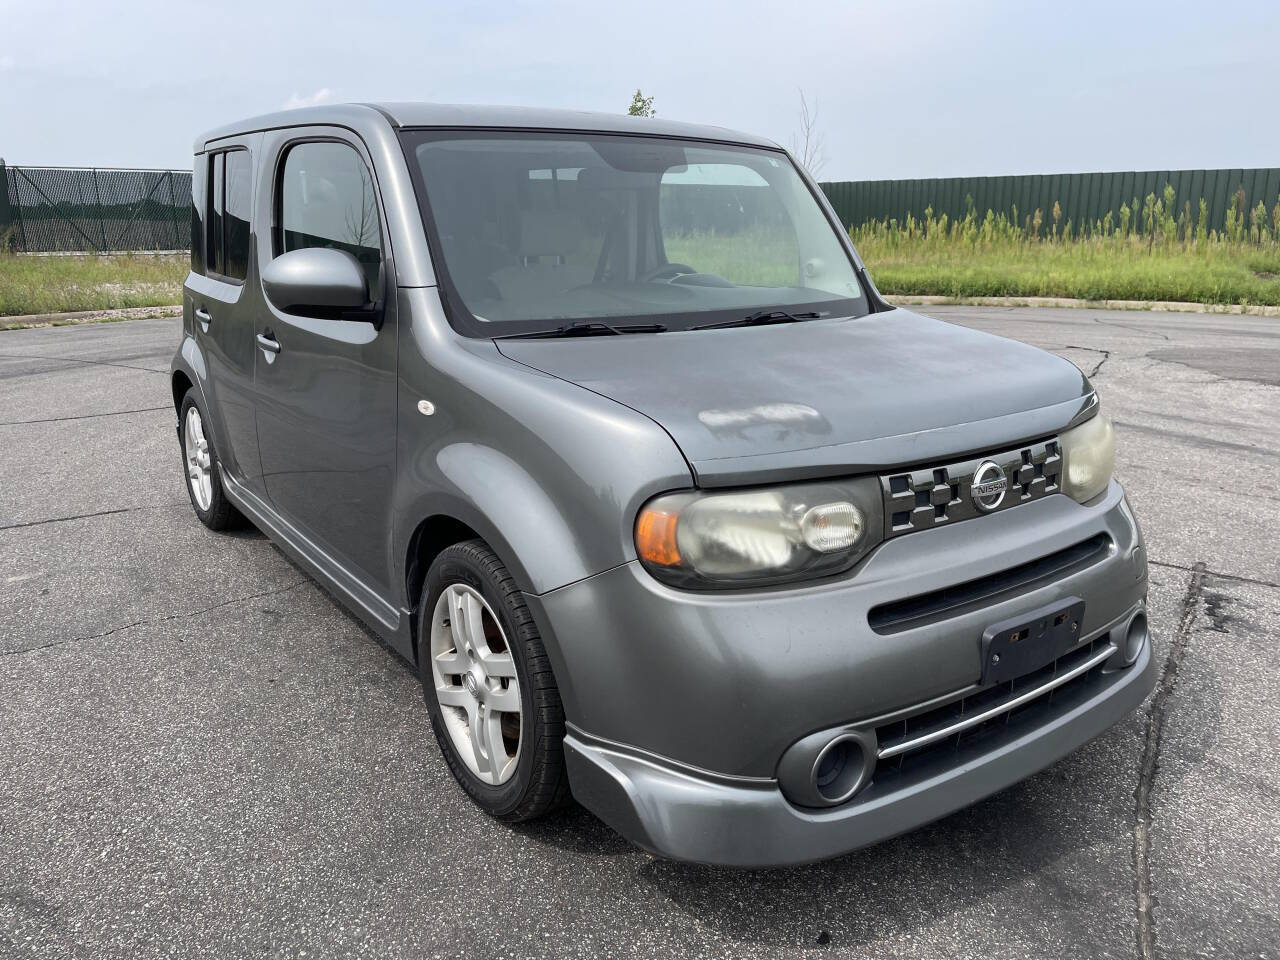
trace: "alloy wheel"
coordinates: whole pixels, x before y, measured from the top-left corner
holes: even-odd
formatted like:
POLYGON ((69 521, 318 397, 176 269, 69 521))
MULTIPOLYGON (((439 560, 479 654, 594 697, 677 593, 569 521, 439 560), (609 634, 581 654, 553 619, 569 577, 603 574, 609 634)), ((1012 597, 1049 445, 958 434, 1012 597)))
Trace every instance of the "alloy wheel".
POLYGON ((513 777, 519 755, 522 725, 520 685, 507 637, 497 617, 479 592, 464 583, 455 583, 444 588, 433 611, 429 648, 433 681, 443 720, 452 745, 473 774, 486 784, 499 785, 513 777))
POLYGON ((203 429, 202 419, 198 408, 193 405, 188 408, 184 426, 184 452, 187 469, 188 480, 193 497, 199 509, 203 511, 209 510, 212 502, 212 468, 210 448, 203 429))

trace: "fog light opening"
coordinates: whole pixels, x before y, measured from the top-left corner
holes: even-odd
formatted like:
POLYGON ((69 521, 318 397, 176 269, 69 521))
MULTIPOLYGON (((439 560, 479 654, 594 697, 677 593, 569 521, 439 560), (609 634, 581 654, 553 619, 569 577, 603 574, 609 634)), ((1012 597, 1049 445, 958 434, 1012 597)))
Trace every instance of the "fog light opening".
POLYGON ((843 802, 853 796, 862 785, 866 775, 866 758, 862 744, 857 738, 847 735, 833 738, 820 752, 813 765, 813 785, 816 792, 825 802, 833 805, 843 802))
POLYGON ((1130 621, 1125 635, 1123 653, 1126 664, 1131 664, 1136 661, 1148 638, 1148 629, 1147 618, 1144 613, 1139 612, 1130 621))

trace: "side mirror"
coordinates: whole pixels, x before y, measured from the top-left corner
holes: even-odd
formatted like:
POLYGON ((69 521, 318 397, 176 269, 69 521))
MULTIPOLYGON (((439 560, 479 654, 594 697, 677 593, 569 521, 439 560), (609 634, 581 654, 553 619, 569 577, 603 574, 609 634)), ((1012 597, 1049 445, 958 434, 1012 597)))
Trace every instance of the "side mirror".
POLYGON ((338 249, 314 247, 287 252, 273 259, 262 272, 263 289, 271 303, 283 312, 337 314, 369 307, 369 293, 364 271, 352 253, 338 249))

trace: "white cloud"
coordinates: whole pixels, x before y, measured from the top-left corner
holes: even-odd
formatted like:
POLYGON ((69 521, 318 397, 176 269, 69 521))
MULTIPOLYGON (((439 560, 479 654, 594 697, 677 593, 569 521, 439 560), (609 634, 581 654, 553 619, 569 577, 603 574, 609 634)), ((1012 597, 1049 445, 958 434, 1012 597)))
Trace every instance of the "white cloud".
POLYGON ((283 105, 284 110, 294 109, 317 105, 329 102, 333 99, 332 91, 325 86, 308 95, 299 95, 295 91, 283 105))

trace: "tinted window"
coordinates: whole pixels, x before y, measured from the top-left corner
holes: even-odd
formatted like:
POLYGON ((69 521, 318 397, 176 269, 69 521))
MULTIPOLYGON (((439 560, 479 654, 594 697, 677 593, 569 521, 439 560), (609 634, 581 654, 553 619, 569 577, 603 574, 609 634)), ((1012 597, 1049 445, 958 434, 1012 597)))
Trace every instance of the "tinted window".
MULTIPOLYGON (((241 282, 246 277, 249 258, 250 214, 252 199, 252 161, 249 153, 244 150, 218 152, 209 156, 205 168, 207 175, 203 261, 203 271, 241 282)), ((193 176, 193 191, 198 190, 198 176, 193 176)), ((196 259, 195 243, 193 235, 193 270, 196 259)), ((196 221, 193 213, 193 230, 196 221)))
POLYGON ((868 306, 838 232, 788 157, 774 150, 635 136, 441 131, 404 134, 417 167, 414 173, 452 323, 480 337, 546 330, 577 319, 661 324, 671 328, 738 319, 763 309, 813 312, 832 317, 864 314, 868 306))
POLYGON ((208 189, 206 205, 206 222, 207 230, 206 253, 206 266, 209 272, 221 273, 223 269, 222 252, 222 216, 224 165, 225 154, 210 155, 209 162, 208 189))
POLYGON ((332 142, 301 143, 289 149, 286 155, 279 188, 277 253, 312 247, 336 248, 350 252, 365 269, 371 299, 378 299, 381 288, 381 231, 372 179, 361 157, 348 145, 332 142))
POLYGON ((191 216, 191 270, 198 274, 204 274, 205 268, 204 243, 205 239, 204 208, 206 196, 206 179, 208 160, 204 155, 198 155, 193 164, 191 216))
POLYGON ((250 212, 252 200, 252 164, 248 151, 237 151, 225 154, 225 190, 223 216, 224 246, 222 273, 229 278, 243 280, 247 274, 250 244, 250 212))

